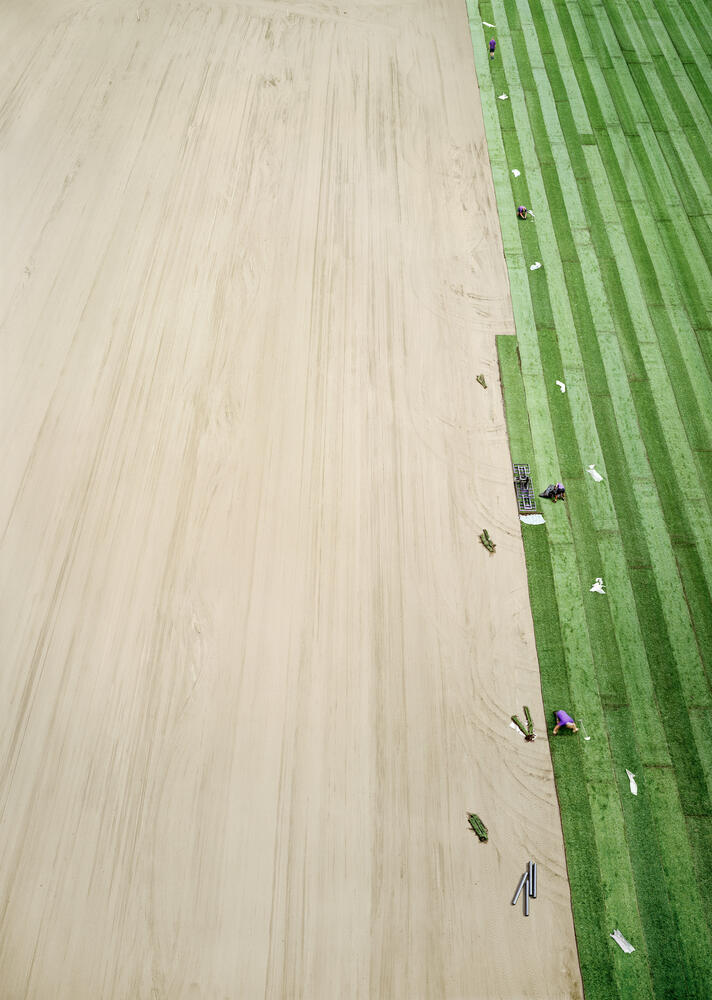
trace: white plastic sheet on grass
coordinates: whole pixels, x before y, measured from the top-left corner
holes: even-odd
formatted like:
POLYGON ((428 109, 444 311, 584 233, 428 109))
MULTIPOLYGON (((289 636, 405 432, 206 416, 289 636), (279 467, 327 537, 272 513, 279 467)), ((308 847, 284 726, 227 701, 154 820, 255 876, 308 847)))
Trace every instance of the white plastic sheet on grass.
POLYGON ((638 789, 637 784, 635 780, 635 776, 630 770, 626 768, 626 773, 629 779, 629 785, 631 793, 636 797, 638 793, 638 789))
POLYGON ((536 261, 535 263, 530 266, 530 271, 534 271, 542 267, 542 266, 541 262, 536 261))
POLYGON ((565 383, 559 380, 556 380, 556 384, 559 388, 562 394, 566 392, 566 388, 565 383))
POLYGON ((629 954, 635 951, 635 949, 621 933, 619 929, 615 929, 610 935, 621 948, 624 952, 629 954))
POLYGON ((511 171, 515 178, 520 176, 520 171, 517 169, 515 168, 511 171))
POLYGON ((590 592, 598 593, 604 595, 606 594, 604 587, 603 579, 599 577, 595 581, 593 585, 590 589, 590 592))
POLYGON ((540 514, 531 514, 529 515, 520 515, 520 521, 526 524, 533 525, 538 525, 546 523, 544 517, 540 514))
POLYGON ((590 464, 586 470, 595 482, 602 482, 603 478, 596 470, 593 464, 590 464))

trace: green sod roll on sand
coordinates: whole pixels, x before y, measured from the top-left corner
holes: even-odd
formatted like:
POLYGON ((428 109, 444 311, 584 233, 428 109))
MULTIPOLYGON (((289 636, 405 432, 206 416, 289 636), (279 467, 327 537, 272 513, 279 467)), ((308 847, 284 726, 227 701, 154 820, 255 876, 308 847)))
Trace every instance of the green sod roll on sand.
POLYGON ((488 839, 488 831, 481 819, 477 814, 470 813, 468 816, 469 823, 481 842, 486 842, 488 839))

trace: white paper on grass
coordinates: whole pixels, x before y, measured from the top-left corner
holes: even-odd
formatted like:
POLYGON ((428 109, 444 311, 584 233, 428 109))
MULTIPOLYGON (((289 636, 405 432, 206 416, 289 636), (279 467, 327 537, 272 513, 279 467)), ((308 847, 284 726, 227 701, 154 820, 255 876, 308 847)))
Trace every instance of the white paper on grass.
POLYGON ((594 464, 590 464, 586 470, 595 482, 602 482, 603 478, 595 469, 594 464))
POLYGON ((615 929, 610 935, 621 948, 624 952, 629 954, 635 951, 635 948, 626 940, 618 929, 615 929))
POLYGON ((544 524, 546 519, 540 514, 532 514, 530 515, 520 515, 520 519, 523 523, 533 525, 537 525, 544 524))
POLYGON ((498 99, 503 101, 508 99, 508 95, 504 94, 498 96, 498 99))
POLYGON ((530 271, 533 271, 538 269, 542 267, 542 266, 541 262, 536 261, 538 262, 536 262, 530 266, 530 271))
POLYGON ((596 578, 595 582, 591 588, 590 587, 590 592, 593 592, 605 595, 606 593, 603 581, 601 577, 596 578))
POLYGON ((561 381, 560 380, 556 380, 556 384, 559 388, 562 394, 566 392, 566 388, 565 384, 561 381))
POLYGON ((638 790, 637 784, 635 780, 635 776, 630 770, 626 768, 626 773, 629 779, 630 790, 633 795, 637 796, 638 790))
POLYGON ((512 174, 513 174, 515 178, 519 176, 520 176, 520 172, 518 169, 514 168, 513 170, 512 168, 512 174))

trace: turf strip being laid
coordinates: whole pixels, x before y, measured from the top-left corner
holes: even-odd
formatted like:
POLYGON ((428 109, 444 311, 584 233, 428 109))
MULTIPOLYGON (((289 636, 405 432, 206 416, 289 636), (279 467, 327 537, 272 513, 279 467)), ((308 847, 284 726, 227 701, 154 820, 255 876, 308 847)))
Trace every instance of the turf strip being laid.
POLYGON ((550 740, 567 853, 577 940, 586 996, 590 998, 712 997, 712 527, 712 17, 703 0, 684 5, 666 0, 511 0, 468 0, 468 11, 518 336, 499 338, 498 347, 513 462, 529 462, 537 492, 560 478, 567 486, 567 504, 546 506, 547 527, 523 529, 545 707, 551 712, 563 707, 585 722, 589 743, 567 733, 550 740), (617 926, 637 950, 628 956, 607 936, 617 926), (519 203, 534 208, 535 219, 520 223, 514 214, 519 203), (637 775, 638 797, 630 795, 626 767, 637 775), (601 575, 607 596, 591 594, 589 587, 601 575), (596 484, 584 471, 592 462, 605 479, 596 484), (494 61, 486 51, 491 36, 498 42, 494 61))

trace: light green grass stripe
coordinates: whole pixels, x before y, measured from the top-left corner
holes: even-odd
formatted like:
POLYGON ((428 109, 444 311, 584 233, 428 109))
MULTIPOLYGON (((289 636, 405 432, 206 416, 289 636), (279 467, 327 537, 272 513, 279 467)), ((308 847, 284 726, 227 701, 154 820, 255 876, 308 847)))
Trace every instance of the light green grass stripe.
MULTIPOLYGON (((533 261, 527 261, 513 269, 511 253, 506 253, 510 271, 510 289, 513 297, 522 370, 529 377, 525 379, 525 390, 538 470, 543 481, 557 481, 560 477, 560 467, 548 403, 530 293, 527 266, 533 261)), ((499 37, 500 53, 508 68, 509 93, 523 159, 519 169, 525 171, 530 194, 538 206, 545 203, 544 187, 534 146, 531 137, 523 91, 516 67, 511 38, 508 33, 500 32, 499 37)), ((500 204, 500 216, 510 236, 505 235, 506 245, 514 246, 514 253, 524 261, 519 232, 512 233, 511 220, 516 222, 515 203, 511 190, 506 198, 510 199, 511 210, 505 215, 506 200, 500 204)), ((569 541, 570 529, 563 519, 554 519, 546 524, 551 541, 569 541)), ((506 23, 506 15, 498 4, 493 4, 494 23, 506 23)), ((545 280, 544 269, 535 272, 535 280, 545 280)), ((475 46, 476 57, 487 63, 486 55, 479 57, 475 46)))
POLYGON ((625 827, 616 781, 589 782, 588 790, 603 886, 607 920, 611 930, 618 928, 634 945, 637 951, 631 956, 625 955, 611 939, 600 945, 614 949, 614 967, 621 997, 641 1000, 654 997, 645 940, 638 910, 633 874, 625 840, 621 833, 625 827))
POLYGON ((597 56, 592 44, 588 33, 585 27, 585 21, 581 7, 580 0, 566 0, 566 7, 573 24, 576 28, 576 33, 580 37, 581 53, 588 66, 588 60, 594 61, 597 65, 597 56))
MULTIPOLYGON (((528 281, 528 272, 523 261, 523 255, 509 179, 509 171, 503 175, 505 159, 497 109, 491 100, 492 88, 483 86, 481 90, 483 97, 489 92, 485 116, 488 140, 496 152, 497 160, 493 171, 505 246, 510 278, 510 290, 515 314, 522 371, 528 376, 524 379, 527 408, 535 451, 532 460, 543 482, 556 481, 560 478, 560 468, 545 386, 528 281), (511 199, 511 211, 506 213, 504 208, 511 199)), ((497 32, 501 51, 509 49, 512 57, 510 63, 514 68, 508 75, 509 95, 515 115, 521 116, 524 105, 522 90, 514 62, 509 33, 501 30, 497 32)), ((489 60, 484 46, 480 44, 482 38, 481 25, 477 25, 473 45, 476 67, 481 79, 486 79, 489 74, 489 60)), ((571 541, 568 519, 557 518, 547 521, 547 530, 550 541, 564 543, 571 541)), ((502 12, 495 12, 494 23, 505 24, 507 19, 502 12)), ((529 162, 538 168, 538 162, 532 148, 529 162)), ((468 10, 473 1, 468 0, 468 10)), ((520 169, 528 169, 524 164, 520 169)))
MULTIPOLYGON (((605 731, 605 718, 600 698, 597 675, 592 654, 585 611, 583 604, 584 596, 577 584, 579 580, 579 569, 573 544, 551 544, 550 548, 556 600, 559 610, 562 644, 564 649, 567 673, 576 718, 585 718, 588 732, 596 731, 600 736, 587 744, 587 751, 584 757, 585 777, 591 781, 613 772, 608 741, 602 738, 605 731)), ((596 599, 599 595, 585 594, 587 599, 596 599)))
POLYGON ((642 761, 647 764, 670 765, 671 761, 668 751, 664 727, 662 723, 647 658, 632 587, 619 536, 598 535, 598 543, 608 580, 615 581, 609 603, 623 668, 624 681, 630 704, 634 707, 635 740, 642 761))
POLYGON ((702 1000, 709 997, 712 980, 712 944, 694 874, 695 868, 685 828, 677 819, 680 808, 679 797, 674 775, 667 769, 645 768, 645 788, 650 800, 658 835, 662 868, 667 882, 670 901, 679 931, 678 939, 696 991, 694 995, 702 1000))

